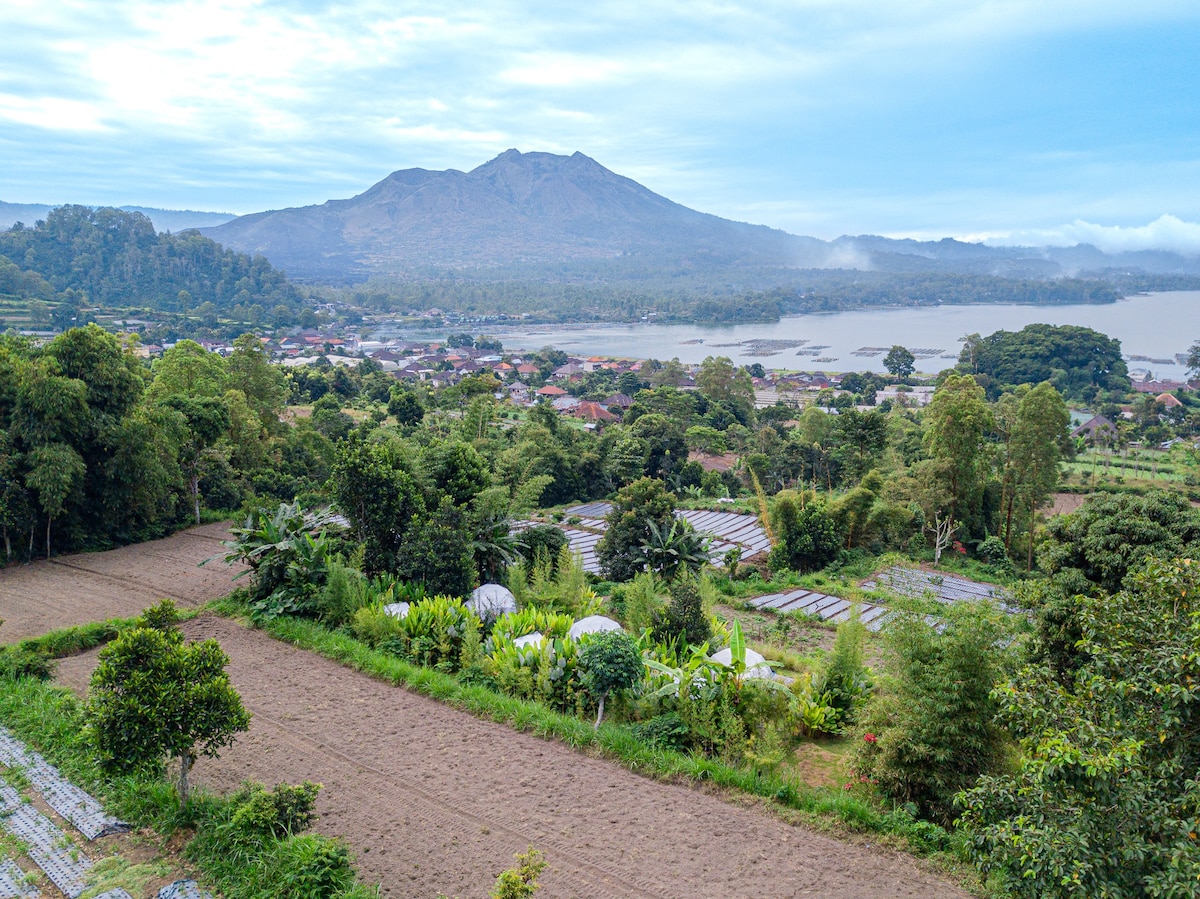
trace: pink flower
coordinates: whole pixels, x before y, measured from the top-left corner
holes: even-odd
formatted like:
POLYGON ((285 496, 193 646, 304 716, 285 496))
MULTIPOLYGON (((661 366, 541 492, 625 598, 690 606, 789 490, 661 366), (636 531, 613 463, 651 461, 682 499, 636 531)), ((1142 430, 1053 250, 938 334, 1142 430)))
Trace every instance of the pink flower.
POLYGON ((863 737, 864 741, 868 743, 873 744, 877 742, 877 738, 875 734, 868 732, 863 737))
POLYGON ((849 782, 844 785, 844 790, 850 790, 853 785, 849 782))

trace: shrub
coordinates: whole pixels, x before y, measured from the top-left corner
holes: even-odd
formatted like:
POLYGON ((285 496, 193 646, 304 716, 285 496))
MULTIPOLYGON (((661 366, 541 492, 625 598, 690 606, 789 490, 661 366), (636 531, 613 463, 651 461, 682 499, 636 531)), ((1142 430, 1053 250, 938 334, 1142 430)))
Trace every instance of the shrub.
POLYGON ((633 725, 632 730, 639 740, 650 746, 663 750, 682 751, 688 747, 689 728, 676 712, 668 711, 643 722, 633 725))
POLYGON ((699 584, 695 576, 683 575, 672 582, 669 588, 671 598, 664 611, 655 617, 652 627, 655 638, 661 642, 698 646, 707 642, 712 636, 712 626, 704 611, 699 584))
POLYGON ((355 876, 348 847, 341 841, 314 834, 300 834, 287 837, 275 845, 265 868, 272 882, 270 895, 283 899, 329 899, 354 886, 355 876))
POLYGON ((410 605, 408 615, 398 620, 396 634, 380 647, 386 650, 421 665, 455 671, 461 662, 462 642, 469 627, 480 628, 480 623, 474 613, 465 607, 462 599, 446 596, 437 596, 410 605))
POLYGON ((493 640, 499 641, 506 640, 510 641, 537 632, 549 637, 566 637, 575 620, 572 616, 548 610, 533 608, 526 608, 514 613, 508 613, 498 618, 492 629, 491 635, 493 640))
POLYGON ((320 785, 306 781, 299 785, 279 784, 270 792, 260 783, 247 783, 229 799, 235 808, 230 821, 233 831, 243 837, 280 839, 307 829, 316 817, 313 811, 320 785))
POLYGON ((936 627, 919 613, 905 612, 893 618, 883 632, 892 675, 889 692, 870 705, 865 723, 876 739, 862 742, 853 765, 859 774, 874 779, 889 798, 901 803, 912 803, 921 814, 945 823, 953 819, 953 795, 971 786, 979 776, 997 771, 1003 759, 1006 738, 996 719, 999 706, 991 691, 1011 661, 1006 639, 1010 622, 995 607, 983 602, 962 602, 946 607, 936 627))
POLYGON ((377 648, 396 637, 400 631, 400 619, 384 611, 382 603, 376 602, 356 610, 351 622, 351 630, 355 637, 373 648, 377 648))
POLYGON ((622 622, 630 632, 637 634, 652 626, 656 617, 663 612, 664 603, 660 593, 660 583, 653 572, 647 571, 639 574, 632 580, 624 584, 616 585, 613 591, 613 601, 622 607, 622 622))
POLYGON ((855 608, 850 618, 839 624, 834 644, 826 660, 825 666, 814 692, 826 694, 828 703, 836 712, 835 727, 853 722, 858 710, 866 700, 871 688, 870 673, 863 663, 863 644, 866 633, 855 608))
POLYGON ((0 646, 0 677, 12 679, 29 678, 45 681, 53 677, 55 666, 54 660, 45 652, 22 645, 0 646))
POLYGON ((530 607, 569 614, 576 619, 601 612, 602 603, 589 585, 583 568, 582 557, 564 545, 556 561, 540 554, 533 564, 518 563, 508 569, 507 584, 520 608, 530 607))
POLYGON ((526 853, 516 853, 517 865, 500 873, 490 895, 491 899, 527 899, 535 893, 538 888, 537 878, 547 865, 541 853, 531 847, 526 853))

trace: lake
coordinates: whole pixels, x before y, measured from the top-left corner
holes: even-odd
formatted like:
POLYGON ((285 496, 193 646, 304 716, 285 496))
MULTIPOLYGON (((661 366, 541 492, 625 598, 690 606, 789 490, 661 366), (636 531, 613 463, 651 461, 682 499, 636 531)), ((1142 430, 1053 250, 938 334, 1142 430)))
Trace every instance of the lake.
MULTIPOLYGON (((823 314, 788 316, 777 323, 711 326, 684 324, 616 324, 541 326, 489 330, 509 349, 537 349, 550 344, 574 355, 597 355, 668 359, 696 363, 711 355, 726 355, 741 365, 761 362, 765 368, 836 371, 867 370, 884 372, 883 355, 895 343, 921 352, 916 364, 917 371, 932 374, 954 365, 964 336, 975 332, 985 336, 1001 329, 1016 331, 1031 323, 1087 326, 1121 341, 1123 353, 1170 361, 1200 337, 1200 291, 1175 291, 1134 296, 1112 304, 1051 306, 1015 305, 955 305, 857 310, 823 314)), ((1182 379, 1187 369, 1181 364, 1130 360, 1129 369, 1149 369, 1157 378, 1182 379)))

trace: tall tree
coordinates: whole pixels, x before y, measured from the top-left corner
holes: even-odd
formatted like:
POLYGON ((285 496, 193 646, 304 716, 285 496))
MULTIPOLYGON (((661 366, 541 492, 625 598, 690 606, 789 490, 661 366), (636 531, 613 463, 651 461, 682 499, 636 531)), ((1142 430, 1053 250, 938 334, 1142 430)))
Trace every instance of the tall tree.
POLYGON ((51 527, 54 519, 61 514, 69 498, 78 491, 86 472, 84 461, 72 447, 62 443, 38 446, 28 454, 29 469, 26 475, 26 485, 35 492, 46 518, 45 546, 47 559, 51 554, 51 527))
POLYGON ((905 347, 894 344, 884 359, 884 367, 892 376, 899 379, 906 378, 912 374, 915 369, 915 356, 905 347))
POLYGON ((1028 539, 1027 568, 1032 568, 1034 516, 1058 483, 1058 466, 1067 448, 1070 418, 1066 405, 1058 391, 1048 382, 1043 382, 1025 394, 1019 403, 1008 441, 1004 470, 1002 507, 1005 518, 1005 551, 1011 550, 1014 511, 1018 506, 1025 510, 1028 539))
POLYGON ((932 458, 944 464, 950 495, 950 508, 945 511, 956 521, 977 522, 980 514, 985 473, 984 433, 993 423, 983 390, 972 376, 951 372, 939 386, 924 414, 925 440, 926 448, 932 458))

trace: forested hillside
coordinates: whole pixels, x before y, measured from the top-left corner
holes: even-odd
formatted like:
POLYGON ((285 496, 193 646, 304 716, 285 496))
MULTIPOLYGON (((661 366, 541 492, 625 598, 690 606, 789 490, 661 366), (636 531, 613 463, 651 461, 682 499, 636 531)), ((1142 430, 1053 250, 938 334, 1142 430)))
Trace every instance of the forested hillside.
POLYGON ((115 209, 65 205, 52 211, 42 223, 0 232, 0 300, 47 304, 31 313, 41 326, 70 327, 98 309, 129 309, 231 318, 248 323, 282 320, 285 324, 293 322, 304 303, 301 293, 264 259, 231 251, 196 233, 159 234, 145 215, 115 209))

